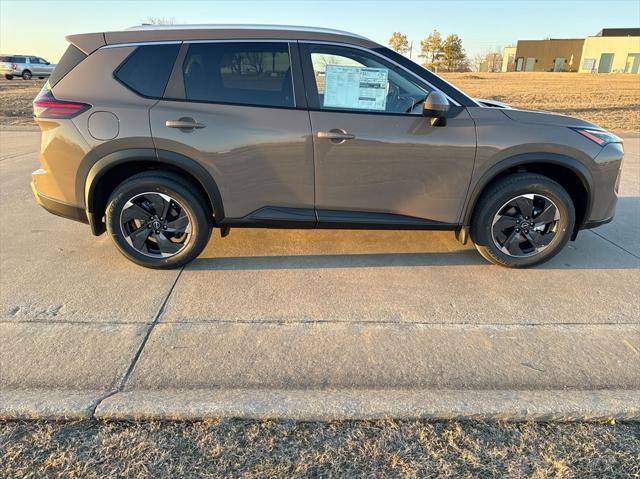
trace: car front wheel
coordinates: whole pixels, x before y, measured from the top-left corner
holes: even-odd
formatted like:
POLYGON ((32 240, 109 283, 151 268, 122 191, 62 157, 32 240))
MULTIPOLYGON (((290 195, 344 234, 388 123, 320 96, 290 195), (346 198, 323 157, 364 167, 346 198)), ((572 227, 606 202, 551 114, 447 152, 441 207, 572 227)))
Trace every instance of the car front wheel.
POLYGON ((107 229, 117 247, 124 256, 139 265, 151 268, 164 269, 180 267, 198 256, 207 244, 211 233, 211 219, 203 199, 178 178, 149 172, 135 175, 118 186, 109 199, 106 214, 107 229))
POLYGON ((492 185, 481 197, 474 213, 471 228, 471 237, 481 255, 492 263, 515 268, 537 265, 552 258, 565 246, 573 231, 575 223, 575 210, 571 198, 564 188, 556 182, 542 175, 523 173, 519 173, 502 178, 492 185))

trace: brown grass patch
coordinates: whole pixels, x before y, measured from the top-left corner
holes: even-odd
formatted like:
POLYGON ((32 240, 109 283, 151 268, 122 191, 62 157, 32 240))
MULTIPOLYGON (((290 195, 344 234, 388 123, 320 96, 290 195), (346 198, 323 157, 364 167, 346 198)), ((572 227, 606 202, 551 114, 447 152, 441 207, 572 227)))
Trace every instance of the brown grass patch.
POLYGON ((589 74, 567 73, 515 73, 479 73, 471 75, 467 73, 443 73, 443 77, 470 95, 482 98, 499 100, 519 108, 549 111, 582 118, 595 123, 607 129, 616 130, 640 131, 640 76, 629 74, 589 74))
POLYGON ((483 478, 627 478, 640 476, 640 424, 569 424, 397 421, 393 420, 322 423, 229 420, 225 421, 179 422, 31 422, 25 421, 0 423, 0 477, 26 477, 104 478, 127 477, 144 478, 229 477, 253 478, 264 477, 340 477, 483 478))
POLYGON ((34 125, 32 102, 46 81, 47 80, 33 80, 27 81, 20 78, 15 78, 11 81, 3 79, 0 79, 0 125, 34 125))

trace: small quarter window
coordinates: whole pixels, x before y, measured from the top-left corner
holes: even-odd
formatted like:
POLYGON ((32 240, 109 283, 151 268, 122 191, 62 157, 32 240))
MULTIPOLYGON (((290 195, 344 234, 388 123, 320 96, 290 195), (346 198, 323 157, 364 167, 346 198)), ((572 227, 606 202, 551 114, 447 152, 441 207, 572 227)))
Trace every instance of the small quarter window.
POLYGON ((122 63, 115 73, 115 77, 130 89, 145 97, 158 98, 162 97, 180 47, 180 44, 159 44, 140 46, 122 63))
POLYGON ((294 107, 294 101, 292 80, 288 45, 284 43, 241 42, 235 43, 219 42, 221 43, 200 43, 190 45, 183 67, 186 100, 280 107, 294 107))

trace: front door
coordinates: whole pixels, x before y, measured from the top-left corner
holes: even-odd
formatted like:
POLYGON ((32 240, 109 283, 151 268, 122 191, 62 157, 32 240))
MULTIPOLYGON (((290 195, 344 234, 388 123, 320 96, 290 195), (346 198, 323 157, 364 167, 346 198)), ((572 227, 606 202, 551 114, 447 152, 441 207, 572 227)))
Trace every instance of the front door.
POLYGON ((40 62, 39 58, 35 57, 29 57, 29 67, 31 71, 33 76, 40 76, 45 74, 44 69, 43 70, 44 65, 40 63, 40 62))
POLYGON ((346 46, 300 43, 309 102, 311 123, 314 139, 316 206, 319 224, 346 221, 350 223, 411 223, 415 218, 445 225, 457 223, 472 172, 476 146, 475 127, 467 109, 455 106, 445 126, 432 126, 430 119, 422 116, 421 102, 432 88, 397 65, 368 50, 346 46))
POLYGON ((553 71, 556 72, 562 72, 564 69, 565 58, 561 57, 554 59, 554 67, 553 71))
POLYGON ((265 221, 271 219, 293 219, 315 226, 313 156, 310 124, 302 87, 294 89, 294 75, 302 82, 299 67, 292 69, 290 49, 287 42, 208 42, 183 44, 165 95, 151 110, 151 130, 157 150, 168 150, 196 160, 208 170, 218 187, 227 221, 265 221))
POLYGON ((612 68, 613 61, 614 55, 613 53, 601 53, 600 60, 598 66, 598 73, 610 73, 612 68))
POLYGON ((627 59, 624 72, 627 73, 639 73, 640 69, 640 53, 631 54, 629 53, 627 59))

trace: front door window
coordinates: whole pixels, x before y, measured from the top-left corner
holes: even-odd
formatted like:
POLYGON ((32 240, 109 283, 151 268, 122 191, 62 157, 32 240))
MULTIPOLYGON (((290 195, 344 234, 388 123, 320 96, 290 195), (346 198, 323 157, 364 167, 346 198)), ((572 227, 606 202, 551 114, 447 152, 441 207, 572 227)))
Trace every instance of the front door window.
POLYGON ((373 113, 412 113, 419 114, 418 106, 429 92, 427 88, 419 85, 398 68, 373 54, 354 48, 326 45, 313 45, 309 47, 318 106, 324 110, 366 111, 373 113))

